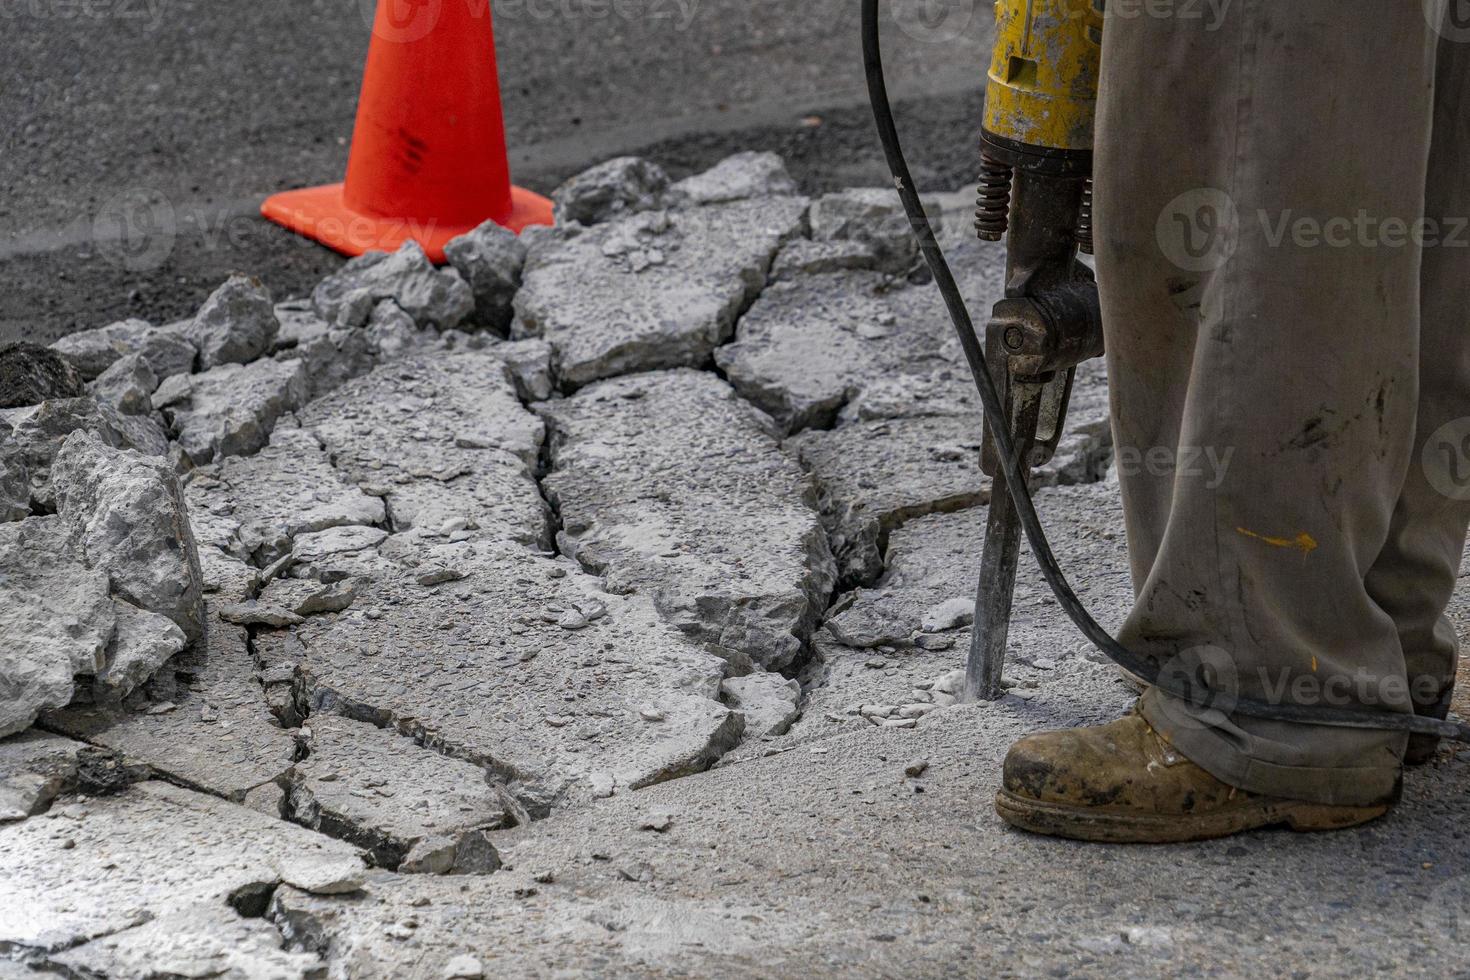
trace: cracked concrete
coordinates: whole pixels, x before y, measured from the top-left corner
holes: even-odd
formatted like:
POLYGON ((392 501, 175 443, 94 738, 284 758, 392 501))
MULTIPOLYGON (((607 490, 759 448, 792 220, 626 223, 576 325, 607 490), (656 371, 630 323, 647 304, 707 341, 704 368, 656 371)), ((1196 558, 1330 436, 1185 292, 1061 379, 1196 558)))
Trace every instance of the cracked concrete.
POLYGON ((545 491, 562 519, 559 549, 602 577, 609 591, 652 595, 664 617, 690 636, 706 642, 740 674, 757 668, 776 672, 797 663, 836 579, 826 540, 813 507, 814 487, 798 465, 780 449, 772 420, 739 398, 726 383, 709 373, 683 370, 634 375, 589 386, 570 398, 540 407, 553 426, 545 491))
MULTIPOLYGON (((1036 729, 1113 719, 1132 702, 1132 690, 1073 632, 1023 555, 1004 697, 988 706, 955 706, 990 487, 975 466, 982 432, 966 368, 937 295, 921 280, 890 190, 795 198, 778 159, 756 153, 674 185, 646 161, 617 161, 560 196, 586 223, 526 235, 527 259, 505 238, 463 243, 460 273, 430 269, 412 250, 358 262, 306 300, 275 303, 272 338, 262 297, 245 296, 262 331, 233 364, 204 370, 183 325, 118 324, 71 341, 91 378, 120 362, 131 417, 86 398, 5 412, 0 539, 35 545, 50 519, 49 467, 63 439, 78 427, 170 460, 181 474, 206 602, 206 633, 119 699, 70 678, 36 729, 0 741, 0 877, 0 977, 33 967, 78 976, 321 977, 951 975, 957 962, 996 975, 1258 973, 1279 967, 1278 951, 1325 974, 1470 970, 1444 919, 1465 904, 1452 810, 1430 801, 1465 785, 1465 756, 1449 751, 1410 778, 1405 803, 1388 822, 1290 849, 1274 833, 1156 853, 1085 848, 1010 834, 989 812, 1000 760, 1012 740, 1036 729), (1362 874, 1330 859, 1345 845, 1361 856, 1362 874)), ((1062 452, 1036 475, 1041 515, 1083 599, 1114 627, 1131 599, 1116 486, 1101 482, 1110 457, 1106 378, 1099 363, 1081 371, 1062 452)), ((972 194, 932 195, 941 238, 977 310, 1000 293, 1003 250, 968 240, 972 194)), ((45 625, 62 589, 33 588, 28 623, 45 625)), ((103 583, 71 643, 115 609, 103 583)), ((138 663, 151 669, 165 647, 140 647, 138 663)), ((237 339, 211 331, 216 354, 237 339)))

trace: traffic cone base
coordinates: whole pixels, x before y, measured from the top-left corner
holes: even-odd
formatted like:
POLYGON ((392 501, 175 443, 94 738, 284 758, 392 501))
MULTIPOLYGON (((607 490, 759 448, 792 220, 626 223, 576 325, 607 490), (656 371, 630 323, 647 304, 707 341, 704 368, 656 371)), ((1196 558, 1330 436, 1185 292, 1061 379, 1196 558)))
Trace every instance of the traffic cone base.
MULTIPOLYGON (((356 211, 347 205, 343 197, 344 183, 283 192, 267 198, 260 209, 265 218, 349 256, 357 256, 371 250, 394 252, 407 240, 417 240, 433 263, 445 262, 444 247, 448 241, 477 227, 480 222, 468 225, 446 224, 442 221, 372 215, 356 211)), ((552 201, 524 188, 511 186, 511 214, 486 216, 517 234, 530 225, 549 225, 553 224, 552 201)))

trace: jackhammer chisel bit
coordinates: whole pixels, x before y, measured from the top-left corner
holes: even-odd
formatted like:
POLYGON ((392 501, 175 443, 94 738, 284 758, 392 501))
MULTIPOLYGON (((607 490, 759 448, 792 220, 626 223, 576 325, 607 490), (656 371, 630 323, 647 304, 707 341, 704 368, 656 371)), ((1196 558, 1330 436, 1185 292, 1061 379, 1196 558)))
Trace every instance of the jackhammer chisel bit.
MULTIPOLYGON (((995 306, 984 336, 987 359, 1006 410, 1012 442, 1023 474, 1050 461, 1060 441, 1077 364, 1104 353, 1097 289, 1091 271, 1078 260, 1079 249, 1092 247, 1091 195, 1092 147, 1102 19, 1092 0, 1001 0, 996 4, 997 39, 989 75, 982 138, 982 166, 976 224, 981 239, 1007 242, 1006 294, 995 306)), ((987 424, 982 469, 993 481, 965 686, 967 700, 999 698, 1023 531, 987 424)))

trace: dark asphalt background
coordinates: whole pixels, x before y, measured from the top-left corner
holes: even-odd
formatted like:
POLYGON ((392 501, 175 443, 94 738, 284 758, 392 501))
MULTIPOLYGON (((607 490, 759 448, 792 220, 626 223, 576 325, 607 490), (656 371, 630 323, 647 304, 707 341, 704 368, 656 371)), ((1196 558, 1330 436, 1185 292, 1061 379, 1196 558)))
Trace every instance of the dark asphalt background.
MULTIPOLYGON (((0 341, 51 338, 132 315, 162 322, 187 314, 233 269, 261 275, 278 298, 302 294, 343 260, 254 216, 261 198, 276 190, 342 179, 374 0, 0 0, 0 341)), ((511 160, 517 182, 546 193, 583 167, 619 153, 639 151, 681 176, 742 148, 780 151, 807 192, 887 181, 866 105, 857 38, 857 0, 493 0, 511 160)), ((889 0, 885 50, 917 181, 931 189, 954 189, 973 178, 991 14, 984 0, 889 0)))

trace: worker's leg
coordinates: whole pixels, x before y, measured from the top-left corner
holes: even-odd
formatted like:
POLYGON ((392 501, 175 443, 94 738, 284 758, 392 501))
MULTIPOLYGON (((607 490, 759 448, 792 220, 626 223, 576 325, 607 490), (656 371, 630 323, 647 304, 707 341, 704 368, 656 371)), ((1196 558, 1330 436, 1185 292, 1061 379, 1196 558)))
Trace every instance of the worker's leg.
POLYGON ((1457 655, 1456 632, 1444 613, 1457 580, 1470 512, 1470 324, 1470 142, 1470 37, 1441 41, 1435 93, 1435 109, 1426 194, 1427 239, 1422 261, 1420 395, 1414 454, 1391 525, 1387 543, 1366 578, 1369 593, 1396 621, 1417 711, 1443 716, 1454 681, 1457 655))
MULTIPOLYGON (((1349 0, 1237 0, 1204 17, 1156 16, 1163 5, 1109 5, 1097 168, 1098 259, 1113 385, 1116 435, 1139 599, 1121 635, 1125 644, 1166 661, 1208 661, 1241 693, 1271 701, 1410 710, 1405 663, 1395 622, 1364 583, 1385 544, 1411 461, 1418 395, 1420 252, 1409 231, 1423 213, 1436 43, 1421 4, 1349 0)), ((1402 735, 1283 724, 1195 711, 1154 690, 1143 701, 1144 717, 1189 759, 1232 786, 1263 794, 1324 803, 1365 804, 1393 794, 1406 739, 1402 735)))

